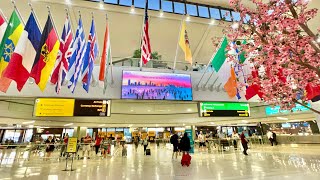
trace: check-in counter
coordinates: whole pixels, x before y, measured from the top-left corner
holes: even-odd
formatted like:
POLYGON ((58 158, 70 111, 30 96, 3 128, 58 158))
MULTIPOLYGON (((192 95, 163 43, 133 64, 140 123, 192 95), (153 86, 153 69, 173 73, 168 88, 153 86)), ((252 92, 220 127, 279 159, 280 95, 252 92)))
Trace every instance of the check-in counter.
POLYGON ((278 135, 277 137, 277 141, 281 144, 320 144, 320 135, 310 135, 306 136, 292 135, 278 135))

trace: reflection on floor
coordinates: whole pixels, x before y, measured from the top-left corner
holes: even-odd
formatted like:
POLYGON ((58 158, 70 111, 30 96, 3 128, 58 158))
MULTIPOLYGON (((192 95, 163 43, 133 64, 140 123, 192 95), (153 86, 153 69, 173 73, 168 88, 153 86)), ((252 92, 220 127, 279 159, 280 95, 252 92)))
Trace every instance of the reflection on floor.
POLYGON ((151 156, 143 156, 143 147, 140 146, 137 152, 128 144, 128 157, 121 157, 121 149, 114 151, 114 156, 103 159, 92 154, 91 159, 75 160, 73 165, 74 171, 62 171, 65 167, 65 159, 58 160, 59 154, 57 151, 50 160, 46 161, 38 157, 31 155, 30 161, 23 159, 29 156, 22 154, 22 159, 14 161, 15 151, 10 150, 0 151, 1 162, 0 167, 0 179, 34 179, 38 180, 46 179, 50 180, 103 179, 118 180, 122 179, 129 180, 176 180, 180 179, 187 180, 191 179, 202 180, 216 179, 218 180, 241 179, 286 180, 284 179, 297 180, 301 179, 310 180, 319 180, 320 174, 320 156, 319 154, 320 146, 305 145, 301 146, 294 145, 280 146, 275 147, 267 146, 255 146, 249 151, 249 156, 245 156, 239 151, 232 150, 221 152, 213 150, 212 153, 196 151, 192 156, 192 162, 190 167, 181 167, 180 162, 180 158, 172 160, 171 148, 169 144, 166 146, 159 146, 151 145, 151 156))

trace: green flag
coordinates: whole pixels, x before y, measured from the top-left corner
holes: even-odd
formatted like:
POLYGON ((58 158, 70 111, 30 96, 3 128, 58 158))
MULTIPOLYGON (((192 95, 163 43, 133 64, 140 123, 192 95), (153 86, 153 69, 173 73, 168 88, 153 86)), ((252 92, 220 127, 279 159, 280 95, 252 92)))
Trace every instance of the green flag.
MULTIPOLYGON (((242 65, 244 63, 246 59, 245 56, 245 52, 243 51, 239 56, 239 60, 242 65)), ((246 40, 243 40, 242 44, 246 44, 247 43, 246 40)))
POLYGON ((212 61, 212 65, 215 71, 217 72, 219 71, 221 67, 224 63, 226 59, 227 50, 226 50, 228 43, 227 39, 225 36, 224 38, 219 49, 214 57, 212 61))

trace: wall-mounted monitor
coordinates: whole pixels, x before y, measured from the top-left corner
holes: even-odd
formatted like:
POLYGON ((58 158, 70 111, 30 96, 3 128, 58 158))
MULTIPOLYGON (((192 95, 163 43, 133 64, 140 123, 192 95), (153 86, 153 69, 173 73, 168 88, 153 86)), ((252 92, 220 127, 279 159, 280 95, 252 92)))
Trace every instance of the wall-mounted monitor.
POLYGON ((152 100, 167 100, 188 101, 192 101, 193 96, 192 95, 192 91, 191 76, 187 74, 160 73, 156 72, 129 71, 123 71, 122 84, 122 92, 121 99, 129 99, 152 100))
MULTIPOLYGON (((281 107, 279 106, 267 106, 265 109, 266 115, 268 116, 280 114, 287 114, 292 113, 303 112, 310 111, 310 109, 299 104, 295 104, 296 106, 290 110, 281 109, 281 107)), ((311 104, 309 103, 306 105, 309 107, 311 107, 311 104)))
POLYGON ((200 110, 199 112, 201 117, 249 117, 250 115, 250 108, 248 103, 234 102, 200 102, 199 105, 200 110))

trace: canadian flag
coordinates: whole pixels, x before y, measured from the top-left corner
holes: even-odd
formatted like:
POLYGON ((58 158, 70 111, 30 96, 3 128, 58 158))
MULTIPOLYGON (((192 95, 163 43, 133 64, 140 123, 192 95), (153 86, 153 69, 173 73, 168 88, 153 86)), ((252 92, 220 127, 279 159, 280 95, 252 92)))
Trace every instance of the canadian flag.
POLYGON ((1 42, 7 26, 7 23, 4 17, 0 14, 0 44, 1 42))

